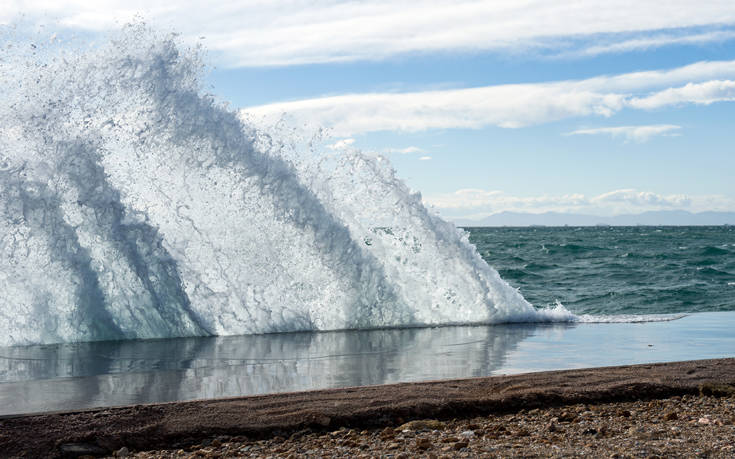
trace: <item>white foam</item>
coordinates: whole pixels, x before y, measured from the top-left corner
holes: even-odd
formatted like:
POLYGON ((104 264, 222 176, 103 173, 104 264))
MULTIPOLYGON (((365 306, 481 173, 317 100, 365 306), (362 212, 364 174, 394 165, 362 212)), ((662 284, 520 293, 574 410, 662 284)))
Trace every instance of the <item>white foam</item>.
POLYGON ((201 53, 135 24, 96 49, 41 49, 33 56, 3 46, 0 62, 0 153, 0 345, 218 334, 223 335, 290 331, 575 319, 564 307, 539 312, 482 260, 464 232, 425 210, 419 194, 410 192, 385 159, 351 151, 329 155, 300 150, 290 153, 285 146, 298 143, 289 131, 263 132, 241 122, 236 114, 203 93, 201 53))
POLYGON ((575 321, 579 323, 636 323, 659 322, 666 322, 680 319, 686 317, 688 314, 646 314, 636 315, 632 314, 612 315, 585 315, 587 314, 577 316, 575 321))

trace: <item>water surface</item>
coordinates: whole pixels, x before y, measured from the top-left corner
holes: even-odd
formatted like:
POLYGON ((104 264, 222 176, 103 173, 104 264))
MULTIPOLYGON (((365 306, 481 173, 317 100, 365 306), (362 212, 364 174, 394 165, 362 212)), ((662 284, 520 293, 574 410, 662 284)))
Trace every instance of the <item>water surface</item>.
POLYGON ((710 358, 731 357, 735 348, 735 313, 721 312, 695 314, 670 322, 583 324, 522 324, 328 332, 314 332, 244 336, 127 341, 0 348, 0 414, 9 414, 143 403, 213 398, 401 382, 486 376, 536 371, 710 358))

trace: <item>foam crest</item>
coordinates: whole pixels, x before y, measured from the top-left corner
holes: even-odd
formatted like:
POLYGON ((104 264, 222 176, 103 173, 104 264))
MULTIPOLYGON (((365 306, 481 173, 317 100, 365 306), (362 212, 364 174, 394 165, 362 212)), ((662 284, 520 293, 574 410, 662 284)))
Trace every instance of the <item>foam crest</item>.
POLYGON ((4 46, 0 81, 5 94, 0 106, 0 285, 0 345, 189 336, 523 321, 571 320, 574 316, 562 309, 539 312, 483 261, 464 233, 426 210, 419 194, 409 192, 385 159, 352 151, 330 156, 307 151, 286 155, 289 131, 267 133, 250 126, 202 90, 202 50, 184 46, 174 37, 157 34, 140 25, 131 25, 107 43, 87 50, 41 47, 31 55, 4 46))

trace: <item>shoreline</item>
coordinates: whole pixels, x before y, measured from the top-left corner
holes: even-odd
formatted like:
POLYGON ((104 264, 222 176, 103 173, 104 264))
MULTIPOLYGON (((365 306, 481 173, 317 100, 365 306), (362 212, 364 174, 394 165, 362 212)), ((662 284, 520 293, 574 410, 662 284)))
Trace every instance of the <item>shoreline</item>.
POLYGON ((233 398, 94 409, 74 412, 33 414, 0 418, 0 451, 9 457, 109 455, 123 447, 135 451, 189 447, 221 436, 263 440, 289 436, 307 429, 312 432, 332 432, 341 428, 360 429, 393 428, 416 419, 452 420, 492 415, 507 415, 520 412, 583 404, 623 403, 666 399, 699 394, 730 397, 735 389, 735 358, 554 371, 467 379, 357 387, 233 398))

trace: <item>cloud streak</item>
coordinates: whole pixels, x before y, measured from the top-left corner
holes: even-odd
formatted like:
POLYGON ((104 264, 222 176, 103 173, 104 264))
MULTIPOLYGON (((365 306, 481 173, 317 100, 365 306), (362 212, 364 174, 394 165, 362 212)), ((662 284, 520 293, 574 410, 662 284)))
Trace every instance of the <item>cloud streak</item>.
POLYGON ((681 33, 657 33, 624 39, 617 37, 609 42, 587 45, 575 50, 559 52, 555 57, 590 57, 605 54, 617 54, 635 51, 643 51, 667 46, 682 45, 701 45, 709 43, 729 41, 735 39, 735 30, 718 30, 699 33, 681 33))
POLYGON ((716 80, 702 83, 689 83, 682 87, 674 88, 669 88, 645 97, 639 98, 635 98, 629 101, 629 105, 634 108, 645 109, 655 109, 674 105, 691 104, 708 105, 716 102, 729 101, 735 101, 735 81, 729 80, 716 80))
MULTIPOLYGON (((243 109, 243 115, 266 122, 274 122, 286 113, 297 122, 329 127, 335 135, 347 137, 360 133, 379 131, 401 131, 414 132, 428 129, 469 128, 475 129, 491 126, 515 128, 551 122, 567 118, 588 116, 609 117, 627 108, 648 110, 668 105, 692 103, 698 104, 733 100, 735 93, 735 61, 702 62, 664 71, 651 71, 596 77, 585 80, 488 86, 474 88, 398 93, 379 93, 351 94, 264 105, 243 109)), ((638 131, 639 139, 651 130, 638 131)))
POLYGON ((401 148, 389 148, 382 151, 385 153, 391 153, 406 154, 423 153, 424 151, 423 149, 415 146, 407 146, 409 147, 401 148))
POLYGON ((567 135, 608 135, 614 138, 622 138, 626 141, 631 141, 640 143, 648 141, 655 136, 668 135, 672 135, 672 132, 682 128, 678 125, 660 124, 656 125, 621 126, 613 127, 594 128, 584 129, 579 129, 568 133, 567 135))
POLYGON ((702 32, 701 27, 720 27, 735 24, 735 3, 715 0, 701 0, 695 3, 687 0, 612 0, 597 2, 527 0, 523 2, 512 0, 459 0, 451 2, 436 0, 366 0, 358 2, 287 0, 272 2, 261 0, 240 1, 226 0, 210 3, 191 0, 152 2, 140 0, 102 0, 94 3, 74 0, 23 2, 11 0, 0 5, 0 24, 21 19, 33 22, 55 21, 74 30, 101 31, 113 29, 139 14, 157 25, 172 27, 192 40, 206 35, 209 49, 219 52, 225 64, 231 66, 277 66, 382 59, 411 53, 537 50, 541 52, 556 50, 567 41, 577 42, 584 36, 581 53, 596 54, 680 43, 722 40, 725 33, 702 32), (620 34, 628 34, 622 45, 595 42, 601 37, 608 40, 620 34))
POLYGON ((706 211, 735 211, 735 198, 719 195, 706 195, 664 194, 633 189, 621 189, 591 196, 579 193, 558 195, 520 196, 510 195, 502 191, 477 189, 461 189, 451 193, 427 195, 423 201, 445 216, 456 218, 480 218, 503 211, 536 213, 551 212, 578 213, 606 216, 657 210, 686 210, 695 212, 706 211))

